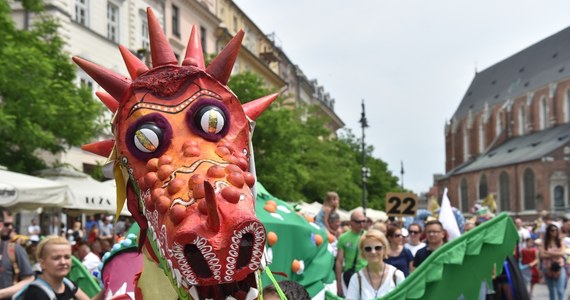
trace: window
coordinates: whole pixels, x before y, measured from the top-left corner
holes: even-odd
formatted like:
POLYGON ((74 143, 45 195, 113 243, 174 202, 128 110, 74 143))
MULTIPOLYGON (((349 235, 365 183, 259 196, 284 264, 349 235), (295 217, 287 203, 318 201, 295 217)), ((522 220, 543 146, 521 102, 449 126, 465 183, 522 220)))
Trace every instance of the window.
POLYGON ((503 129, 503 125, 502 114, 501 112, 498 112, 496 116, 496 136, 500 135, 503 129))
POLYGON ((510 209, 510 197, 509 182, 509 178, 507 173, 503 171, 500 175, 499 180, 499 187, 500 207, 501 211, 509 211, 510 209))
POLYGON ((95 95, 96 88, 95 83, 91 77, 81 69, 78 69, 77 73, 78 83, 80 87, 84 87, 88 89, 91 93, 94 97, 95 95))
POLYGON ((486 176, 485 174, 481 174, 479 182, 479 199, 483 199, 487 197, 488 193, 488 189, 486 176))
POLYGON ((141 48, 144 49, 150 49, 149 36, 148 26, 148 22, 146 18, 146 16, 145 16, 141 18, 141 48))
POLYGON ((179 13, 179 9, 176 5, 172 5, 172 34, 176 36, 176 37, 180 37, 180 30, 179 17, 180 17, 179 13))
POLYGON ((465 128, 463 131, 463 161, 467 161, 469 158, 469 139, 468 130, 465 128))
POLYGON ((233 27, 234 31, 236 31, 237 33, 238 29, 238 20, 237 16, 233 16, 233 27))
POLYGON ((554 189, 554 209, 557 210, 564 210, 565 208, 565 202, 564 187, 559 185, 556 185, 554 189))
POLYGON ((536 200, 535 183, 535 176, 533 171, 529 168, 525 170, 523 177, 523 188, 524 210, 532 210, 536 209, 536 203, 535 198, 536 200))
POLYGON ((88 0, 75 0, 75 21, 84 26, 88 26, 88 19, 89 5, 88 0))
POLYGON ((478 141, 479 147, 479 153, 483 153, 485 148, 484 142, 485 144, 485 139, 484 116, 481 116, 479 124, 479 137, 478 141))
POLYGON ((526 120, 526 116, 525 111, 524 104, 520 106, 519 111, 518 118, 519 120, 518 125, 518 131, 519 135, 523 135, 525 134, 526 120))
POLYGON ((116 5, 108 1, 107 6, 107 38, 112 41, 116 43, 120 42, 119 41, 119 7, 116 5))
POLYGON ((570 89, 566 91, 566 95, 564 103, 564 118, 565 122, 570 122, 570 89))
POLYGON ((200 36, 202 48, 203 53, 207 56, 207 47, 206 38, 207 32, 205 27, 201 26, 200 27, 200 36))
POLYGON ((547 101, 545 97, 543 97, 541 98, 540 107, 540 129, 546 129, 548 126, 548 106, 547 101))
POLYGON ((468 192, 468 188, 467 181, 464 177, 461 182, 460 189, 461 209, 462 212, 468 212, 469 210, 468 192))

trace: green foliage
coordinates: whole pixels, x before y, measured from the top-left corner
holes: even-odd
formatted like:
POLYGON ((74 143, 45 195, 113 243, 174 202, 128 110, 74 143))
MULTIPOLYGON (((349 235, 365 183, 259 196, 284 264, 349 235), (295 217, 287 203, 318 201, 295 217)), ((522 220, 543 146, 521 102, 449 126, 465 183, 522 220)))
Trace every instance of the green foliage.
MULTIPOLYGON (((323 201, 327 191, 336 191, 341 199, 341 208, 350 209, 361 205, 362 194, 360 142, 349 130, 345 130, 338 139, 328 139, 330 133, 325 126, 325 120, 314 113, 314 108, 308 108, 308 116, 301 117, 302 110, 293 110, 270 108, 257 119, 253 139, 258 180, 276 197, 293 201, 323 201)), ((367 181, 367 207, 378 209, 384 209, 386 192, 399 191, 398 178, 392 175, 385 162, 372 156, 373 147, 367 147, 367 165, 371 170, 371 176, 367 181)), ((258 76, 252 73, 243 73, 232 77, 229 85, 240 100, 253 100, 268 94, 258 76)))
MULTIPOLYGON (((102 111, 102 106, 92 98, 90 91, 79 88, 73 83, 75 79, 75 68, 66 54, 62 51, 63 41, 57 34, 58 24, 52 19, 42 17, 40 21, 34 23, 33 30, 25 31, 16 29, 10 17, 10 9, 6 1, 0 1, 0 8, 0 80, 0 146, 3 150, 0 154, 0 163, 13 171, 29 172, 45 167, 43 162, 33 154, 42 149, 54 153, 65 150, 70 146, 78 146, 88 141, 101 132, 102 126, 96 122, 102 111)), ((27 1, 33 4, 38 1, 27 1)))

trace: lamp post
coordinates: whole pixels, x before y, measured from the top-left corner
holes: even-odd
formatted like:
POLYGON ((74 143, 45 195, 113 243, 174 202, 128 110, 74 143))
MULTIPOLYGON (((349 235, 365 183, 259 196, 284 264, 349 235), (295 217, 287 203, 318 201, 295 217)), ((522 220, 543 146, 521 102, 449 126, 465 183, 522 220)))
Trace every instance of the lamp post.
POLYGON ((404 190, 404 168, 403 161, 401 161, 401 172, 400 170, 401 176, 401 189, 404 190))
POLYGON ((364 215, 366 216, 366 181, 369 174, 369 170, 366 166, 366 162, 365 141, 365 129, 368 125, 367 120, 365 114, 365 109, 364 100, 362 100, 362 110, 360 122, 362 130, 361 150, 362 160, 362 197, 362 206, 364 215))

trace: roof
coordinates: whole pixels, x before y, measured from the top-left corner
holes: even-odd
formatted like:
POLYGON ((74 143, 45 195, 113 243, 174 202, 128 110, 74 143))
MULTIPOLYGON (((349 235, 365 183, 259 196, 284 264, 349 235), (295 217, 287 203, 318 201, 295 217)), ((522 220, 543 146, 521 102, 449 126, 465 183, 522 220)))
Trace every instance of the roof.
POLYGON ((570 142, 570 122, 562 125, 535 133, 510 139, 496 148, 488 151, 484 154, 479 156, 469 163, 464 164, 452 171, 447 175, 454 175, 503 166, 540 159, 570 142))
POLYGON ((518 97, 554 82, 570 77, 570 26, 553 35, 476 74, 453 117, 459 120, 468 114, 470 108, 474 112, 482 111, 486 102, 492 107, 497 104, 503 103, 509 99, 518 97))

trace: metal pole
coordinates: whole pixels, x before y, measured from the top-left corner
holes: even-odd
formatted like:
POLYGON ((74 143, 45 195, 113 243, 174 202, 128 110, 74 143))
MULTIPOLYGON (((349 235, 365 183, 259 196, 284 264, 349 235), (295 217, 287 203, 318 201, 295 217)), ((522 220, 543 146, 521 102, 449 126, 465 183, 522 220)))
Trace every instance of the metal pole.
POLYGON ((362 100, 362 110, 361 117, 360 121, 362 129, 361 151, 362 159, 362 167, 361 171, 362 179, 362 206, 364 215, 366 216, 366 189, 367 171, 366 167, 365 136, 365 128, 368 127, 367 120, 365 114, 365 109, 364 100, 362 100))
POLYGON ((403 161, 401 161, 401 188, 403 191, 404 187, 404 170, 403 161))

